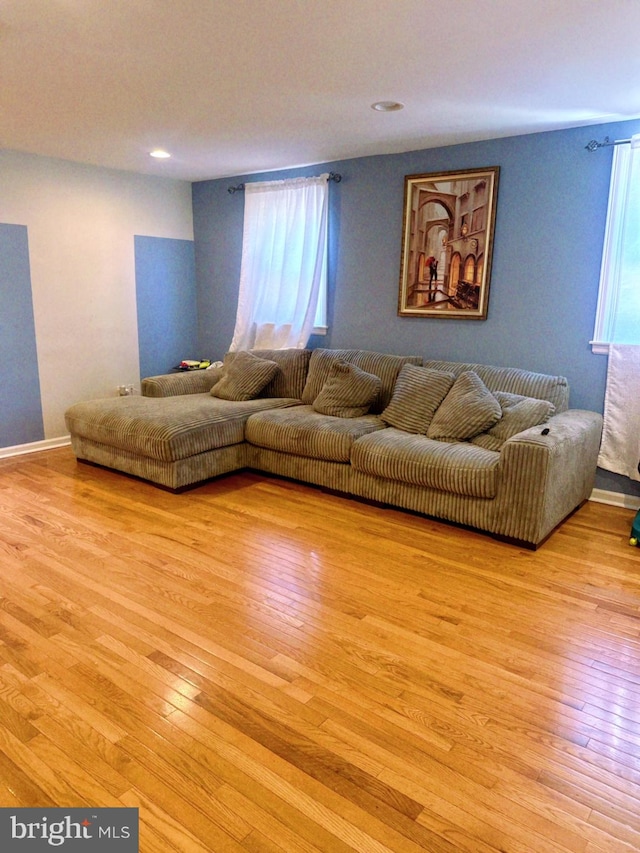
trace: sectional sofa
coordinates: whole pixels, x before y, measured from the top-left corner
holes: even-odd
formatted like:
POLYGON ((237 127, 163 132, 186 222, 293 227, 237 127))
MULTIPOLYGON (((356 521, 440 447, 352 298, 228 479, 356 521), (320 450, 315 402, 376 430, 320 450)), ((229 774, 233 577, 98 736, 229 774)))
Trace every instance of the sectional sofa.
POLYGON ((535 549, 565 517, 589 497, 594 482, 602 424, 600 413, 570 409, 567 379, 511 368, 433 360, 356 350, 313 349, 227 353, 222 367, 145 378, 141 395, 85 401, 70 407, 65 416, 76 458, 127 473, 177 491, 233 470, 250 469, 293 479, 465 525, 535 549))

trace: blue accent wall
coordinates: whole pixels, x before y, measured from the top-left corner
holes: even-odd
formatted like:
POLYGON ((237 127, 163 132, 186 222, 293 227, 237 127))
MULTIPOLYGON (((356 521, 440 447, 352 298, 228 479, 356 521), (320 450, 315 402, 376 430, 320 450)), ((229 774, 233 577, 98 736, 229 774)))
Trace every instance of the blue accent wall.
POLYGON ((207 357, 208 349, 201 353, 198 347, 197 297, 196 292, 194 246, 192 241, 186 240, 140 236, 135 236, 135 267, 140 369, 141 377, 166 373, 183 359, 207 357))
POLYGON ((0 224, 0 363, 2 367, 0 385, 0 447, 9 447, 43 440, 44 436, 31 284, 27 227, 20 225, 0 224))
MULTIPOLYGON (((196 270, 199 298, 199 347, 220 359, 230 344, 236 314, 242 238, 243 196, 226 190, 241 181, 266 180, 332 171, 342 173, 342 182, 330 186, 329 336, 312 340, 311 346, 352 347, 517 367, 567 376, 571 386, 571 406, 602 411, 608 359, 591 352, 612 153, 611 147, 589 152, 584 147, 592 138, 627 138, 640 130, 640 122, 634 120, 397 154, 353 159, 293 170, 196 183, 193 187, 196 270), (487 321, 428 318, 397 317, 405 175, 499 165, 500 171, 494 251, 487 321)), ((599 471, 598 487, 640 495, 639 484, 599 471)))

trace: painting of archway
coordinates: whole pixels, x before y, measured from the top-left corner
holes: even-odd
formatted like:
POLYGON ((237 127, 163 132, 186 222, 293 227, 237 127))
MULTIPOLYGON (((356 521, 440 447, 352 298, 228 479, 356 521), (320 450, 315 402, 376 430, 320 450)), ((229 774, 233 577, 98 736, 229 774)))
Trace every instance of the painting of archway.
POLYGON ((446 318, 485 319, 487 315, 490 265, 494 233, 499 167, 488 167, 477 171, 457 171, 405 177, 404 218, 398 312, 400 316, 430 316, 446 318))

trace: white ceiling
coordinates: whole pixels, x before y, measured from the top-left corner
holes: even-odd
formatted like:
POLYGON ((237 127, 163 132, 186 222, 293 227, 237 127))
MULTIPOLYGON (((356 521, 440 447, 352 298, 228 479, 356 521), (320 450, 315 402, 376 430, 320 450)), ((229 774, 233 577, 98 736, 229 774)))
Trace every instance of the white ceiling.
POLYGON ((0 0, 0 146, 79 162, 191 180, 221 177, 370 155, 406 151, 475 140, 640 117, 640 2, 636 0, 0 0), (390 113, 374 112, 369 105, 378 100, 402 101, 406 109, 390 113), (165 147, 174 157, 162 163, 147 154, 153 147, 165 147))

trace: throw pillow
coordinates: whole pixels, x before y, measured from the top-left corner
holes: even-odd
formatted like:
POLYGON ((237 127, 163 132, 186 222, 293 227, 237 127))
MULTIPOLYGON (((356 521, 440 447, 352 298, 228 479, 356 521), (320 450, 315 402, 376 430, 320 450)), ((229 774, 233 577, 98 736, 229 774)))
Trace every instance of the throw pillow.
POLYGON ((506 440, 512 436, 522 431, 545 423, 555 411, 555 406, 548 401, 505 392, 493 392, 502 409, 502 417, 491 429, 473 438, 472 443, 490 450, 499 451, 506 440))
POLYGON ((225 365, 223 375, 210 391, 211 395, 222 399, 236 401, 243 401, 254 399, 271 380, 278 369, 278 365, 273 361, 260 358, 247 351, 240 351, 229 365, 225 365))
POLYGON ((380 377, 367 373, 354 365, 339 361, 334 363, 322 388, 313 403, 313 409, 320 413, 345 418, 354 418, 366 414, 380 392, 381 386, 380 377))
POLYGON ((428 428, 436 411, 455 382, 455 374, 414 365, 405 364, 399 373, 391 400, 380 416, 382 420, 389 425, 409 433, 426 434, 428 428))
POLYGON ((427 432, 429 438, 445 441, 461 441, 468 440, 492 427, 501 418, 502 412, 500 404, 474 371, 465 371, 459 375, 449 392, 435 414, 427 432))

